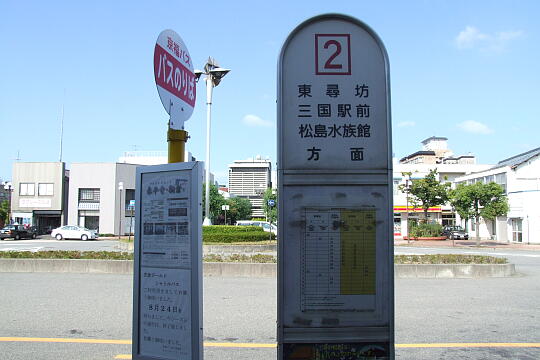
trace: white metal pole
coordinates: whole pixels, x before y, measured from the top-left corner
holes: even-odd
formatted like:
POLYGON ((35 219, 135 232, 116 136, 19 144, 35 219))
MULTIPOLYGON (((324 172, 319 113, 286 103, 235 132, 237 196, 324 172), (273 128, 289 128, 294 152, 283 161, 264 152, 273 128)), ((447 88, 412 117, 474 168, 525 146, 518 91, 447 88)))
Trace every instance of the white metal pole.
POLYGON ((211 115, 212 93, 213 88, 212 75, 208 74, 206 78, 207 100, 207 132, 206 155, 206 173, 205 202, 205 217, 203 222, 203 226, 213 225, 212 224, 209 214, 210 216, 210 137, 211 115))

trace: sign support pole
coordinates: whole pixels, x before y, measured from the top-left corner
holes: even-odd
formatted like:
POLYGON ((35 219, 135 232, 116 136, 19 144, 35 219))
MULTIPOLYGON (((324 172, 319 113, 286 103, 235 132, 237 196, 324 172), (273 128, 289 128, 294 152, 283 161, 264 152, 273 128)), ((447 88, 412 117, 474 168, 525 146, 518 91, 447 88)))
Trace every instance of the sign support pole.
POLYGON ((187 131, 183 130, 179 130, 173 129, 169 127, 167 134, 168 148, 168 163, 173 163, 184 162, 185 156, 185 144, 189 137, 187 131))

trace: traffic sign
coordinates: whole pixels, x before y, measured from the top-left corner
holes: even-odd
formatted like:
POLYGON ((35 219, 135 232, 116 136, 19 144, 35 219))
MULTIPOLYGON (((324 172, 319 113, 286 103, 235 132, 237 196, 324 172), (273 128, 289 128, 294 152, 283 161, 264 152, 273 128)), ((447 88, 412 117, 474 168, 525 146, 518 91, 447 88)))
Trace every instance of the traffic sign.
POLYGON ((169 128, 180 130, 184 130, 184 122, 188 120, 191 116, 195 105, 196 95, 196 81, 193 63, 186 45, 178 34, 172 30, 164 30, 159 35, 155 46, 154 55, 154 74, 157 87, 160 98, 165 109, 170 116, 169 128))
POLYGON ((304 22, 293 31, 283 45, 279 60, 278 75, 278 178, 280 201, 278 208, 278 238, 287 240, 278 243, 278 360, 304 359, 394 359, 393 250, 390 240, 393 235, 391 134, 388 59, 384 46, 376 34, 364 23, 345 15, 329 14, 315 17, 304 22))
POLYGON ((275 200, 273 199, 269 199, 267 202, 268 206, 273 207, 275 206, 275 200))

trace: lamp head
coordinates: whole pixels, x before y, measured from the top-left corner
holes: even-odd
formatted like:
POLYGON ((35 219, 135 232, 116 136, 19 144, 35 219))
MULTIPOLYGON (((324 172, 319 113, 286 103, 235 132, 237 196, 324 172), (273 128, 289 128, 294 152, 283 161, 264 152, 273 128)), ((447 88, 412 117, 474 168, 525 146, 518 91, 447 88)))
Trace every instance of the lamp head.
POLYGON ((201 70, 196 69, 194 70, 195 78, 196 82, 198 82, 203 73, 201 70))
POLYGON ((213 85, 216 86, 220 83, 221 79, 229 72, 230 72, 230 69, 220 68, 222 67, 216 67, 218 68, 211 69, 209 72, 212 78, 213 85))

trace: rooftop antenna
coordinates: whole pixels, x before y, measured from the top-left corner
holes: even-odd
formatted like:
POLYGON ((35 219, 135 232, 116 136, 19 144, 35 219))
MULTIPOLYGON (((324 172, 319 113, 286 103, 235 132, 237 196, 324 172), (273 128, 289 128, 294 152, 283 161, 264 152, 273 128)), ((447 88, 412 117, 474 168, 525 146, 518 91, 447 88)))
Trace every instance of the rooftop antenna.
POLYGON ((20 161, 21 160, 20 155, 20 150, 17 150, 17 156, 14 160, 16 161, 20 161))
POLYGON ((63 143, 64 121, 64 108, 66 93, 66 89, 64 89, 64 97, 61 109, 61 127, 60 132, 61 130, 60 137, 60 147, 59 162, 62 162, 63 147, 63 143))

